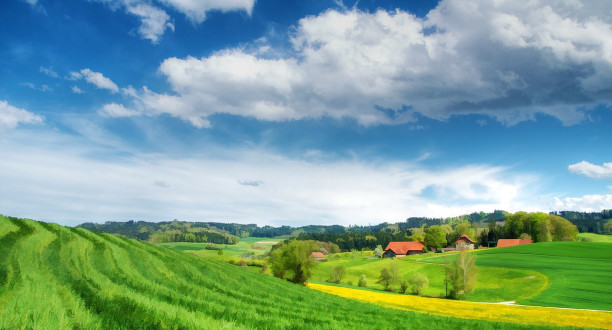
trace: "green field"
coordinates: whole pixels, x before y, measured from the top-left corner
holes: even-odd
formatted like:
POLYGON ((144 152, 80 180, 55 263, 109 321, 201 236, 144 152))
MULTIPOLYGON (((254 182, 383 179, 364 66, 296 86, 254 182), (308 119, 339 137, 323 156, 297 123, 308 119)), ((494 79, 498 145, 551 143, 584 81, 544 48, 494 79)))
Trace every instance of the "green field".
POLYGON ((590 233, 579 233, 578 235, 578 239, 583 241, 592 242, 601 242, 612 243, 612 235, 605 235, 590 233))
MULTIPOLYGON (((604 310, 612 310, 612 255, 612 244, 592 242, 549 242, 502 248, 495 248, 474 252, 478 254, 477 265, 483 267, 496 267, 511 270, 525 270, 536 271, 545 275, 549 281, 548 287, 539 294, 532 297, 526 297, 515 299, 519 304, 604 310)), ((440 257, 426 260, 430 262, 444 263, 444 259, 440 257)))
MULTIPOLYGON (((363 255, 359 252, 354 253, 342 253, 340 258, 320 263, 313 276, 313 281, 322 282, 327 280, 332 268, 338 266, 344 266, 346 270, 342 283, 356 286, 361 275, 366 275, 369 288, 382 290, 383 286, 376 283, 380 275, 380 271, 383 267, 390 268, 392 263, 397 263, 402 280, 407 280, 415 273, 423 273, 427 275, 430 284, 421 294, 431 297, 445 297, 444 274, 442 265, 434 261, 441 255, 437 254, 418 255, 395 259, 371 259, 371 253, 363 255), (434 262, 429 262, 431 256, 434 262)), ((473 293, 467 295, 466 299, 471 301, 492 302, 500 302, 532 297, 544 290, 548 284, 548 279, 543 274, 536 271, 524 269, 512 269, 497 267, 481 267, 479 274, 479 280, 473 293)), ((445 255, 453 256, 453 253, 446 253, 445 255)))
POLYGON ((71 328, 165 328, 188 329, 201 328, 212 329, 235 328, 344 328, 456 328, 475 329, 506 328, 534 328, 514 324, 462 319, 395 310, 325 294, 266 275, 254 273, 228 263, 196 257, 190 254, 125 238, 28 220, 0 217, 0 328, 66 329, 71 328))
POLYGON ((272 238, 250 237, 240 239, 239 243, 234 245, 201 243, 176 242, 172 243, 162 243, 161 246, 180 251, 185 251, 198 256, 220 260, 227 260, 252 259, 256 259, 262 256, 276 243, 284 240, 285 239, 272 238), (223 254, 219 255, 217 250, 209 250, 204 248, 208 245, 212 245, 223 250, 223 254))

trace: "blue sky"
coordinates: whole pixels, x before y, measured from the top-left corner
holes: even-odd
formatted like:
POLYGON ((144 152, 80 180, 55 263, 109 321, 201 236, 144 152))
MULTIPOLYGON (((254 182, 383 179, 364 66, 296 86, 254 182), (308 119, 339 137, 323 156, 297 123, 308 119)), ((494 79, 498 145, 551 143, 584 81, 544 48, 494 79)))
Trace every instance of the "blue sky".
POLYGON ((605 1, 391 1, 155 0, 10 0, 0 3, 0 153, 0 213, 72 225, 87 221, 126 220, 163 220, 220 221, 277 225, 330 224, 360 224, 401 221, 410 216, 442 217, 499 209, 515 212, 564 210, 595 211, 612 207, 612 87, 612 3, 605 1))

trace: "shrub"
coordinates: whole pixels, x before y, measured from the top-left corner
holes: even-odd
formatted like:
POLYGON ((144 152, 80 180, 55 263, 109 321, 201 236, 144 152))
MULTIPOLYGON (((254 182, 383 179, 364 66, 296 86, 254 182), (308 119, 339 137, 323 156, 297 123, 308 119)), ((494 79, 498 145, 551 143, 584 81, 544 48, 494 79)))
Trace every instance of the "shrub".
POLYGON ((262 264, 262 268, 261 273, 265 273, 267 271, 268 267, 267 261, 266 263, 265 260, 262 264))
POLYGON ((362 274, 359 279, 358 286, 361 287, 367 287, 366 275, 362 274))
POLYGON ((219 249, 217 254, 220 256, 223 255, 224 252, 223 249, 219 249))
POLYGON ((246 261, 243 259, 241 259, 239 263, 239 266, 244 267, 248 266, 247 265, 246 261))
POLYGON ((400 293, 402 293, 402 294, 406 293, 408 287, 408 283, 406 281, 402 281, 400 285, 400 293))
POLYGON ((330 274, 328 280, 327 278, 327 282, 333 283, 337 283, 337 284, 341 283, 341 281, 345 272, 345 267, 343 266, 335 266, 330 270, 330 274))
MULTIPOLYGON (((429 281, 426 275, 421 273, 415 273, 410 277, 409 282, 411 286, 412 293, 417 294, 415 295, 420 295, 422 289, 428 286, 429 285, 429 281)), ((402 282, 402 290, 403 288, 404 282, 403 284, 402 282)))

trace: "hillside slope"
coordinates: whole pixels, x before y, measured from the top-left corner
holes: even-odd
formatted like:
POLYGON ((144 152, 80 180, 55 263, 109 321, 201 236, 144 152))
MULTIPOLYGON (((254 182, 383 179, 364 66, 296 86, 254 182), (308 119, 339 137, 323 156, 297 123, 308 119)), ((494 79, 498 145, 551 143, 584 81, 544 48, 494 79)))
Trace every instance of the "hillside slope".
POLYGON ((295 328, 468 328, 472 329, 493 328, 522 328, 517 325, 451 318, 393 310, 329 295, 271 277, 255 273, 227 264, 213 261, 134 240, 57 225, 0 216, 0 328, 295 328))

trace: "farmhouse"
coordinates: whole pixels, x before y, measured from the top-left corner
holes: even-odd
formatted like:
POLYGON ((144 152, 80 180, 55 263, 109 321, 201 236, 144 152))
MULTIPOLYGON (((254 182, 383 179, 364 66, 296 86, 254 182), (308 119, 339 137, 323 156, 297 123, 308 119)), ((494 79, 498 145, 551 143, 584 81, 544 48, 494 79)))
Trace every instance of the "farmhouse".
POLYGON ((533 243, 531 239, 499 239, 497 243, 497 247, 504 247, 520 245, 529 244, 533 243))
POLYGON ((474 241, 469 238, 466 234, 464 234, 455 242, 456 244, 456 249, 457 251, 466 250, 473 250, 474 248, 474 241))
POLYGON ((318 261, 322 261, 320 260, 325 259, 326 256, 321 252, 312 252, 312 254, 311 255, 318 261))
POLYGON ((407 255, 420 254, 423 252, 424 245, 419 242, 390 242, 386 248, 384 254, 383 252, 383 257, 403 257, 407 255))

